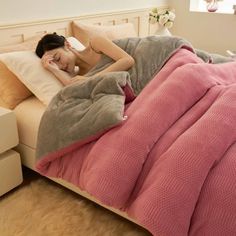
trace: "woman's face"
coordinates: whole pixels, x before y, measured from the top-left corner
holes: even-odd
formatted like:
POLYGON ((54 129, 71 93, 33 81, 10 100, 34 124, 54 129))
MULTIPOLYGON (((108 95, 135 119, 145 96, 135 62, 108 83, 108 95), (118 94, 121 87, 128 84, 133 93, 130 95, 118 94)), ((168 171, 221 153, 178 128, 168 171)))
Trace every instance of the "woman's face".
POLYGON ((62 47, 50 50, 46 52, 46 54, 52 56, 53 60, 54 63, 62 70, 70 73, 74 72, 75 67, 75 63, 76 59, 74 54, 65 46, 63 47, 62 47))

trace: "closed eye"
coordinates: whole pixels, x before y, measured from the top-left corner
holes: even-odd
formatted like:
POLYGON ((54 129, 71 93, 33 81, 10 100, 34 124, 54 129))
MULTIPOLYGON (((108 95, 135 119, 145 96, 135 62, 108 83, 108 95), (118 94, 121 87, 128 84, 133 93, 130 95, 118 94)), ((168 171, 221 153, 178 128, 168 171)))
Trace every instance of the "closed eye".
POLYGON ((60 60, 60 56, 56 53, 54 56, 54 60, 57 62, 61 61, 60 60))
POLYGON ((60 57, 56 57, 58 58, 55 58, 55 61, 59 62, 60 61, 60 57))

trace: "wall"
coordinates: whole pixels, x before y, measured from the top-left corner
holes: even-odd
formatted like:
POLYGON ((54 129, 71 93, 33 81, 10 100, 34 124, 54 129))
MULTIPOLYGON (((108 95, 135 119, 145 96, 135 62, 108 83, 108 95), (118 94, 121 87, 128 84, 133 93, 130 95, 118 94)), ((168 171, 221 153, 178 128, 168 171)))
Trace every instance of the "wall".
POLYGON ((196 12, 189 12, 189 0, 181 0, 181 4, 175 0, 169 0, 169 5, 175 8, 177 17, 176 18, 174 27, 171 30, 172 34, 178 35, 187 39, 192 43, 194 47, 199 48, 206 50, 210 52, 214 52, 218 53, 225 54, 227 49, 236 50, 236 15, 227 14, 196 12))
POLYGON ((45 19, 52 19, 64 17, 70 17, 77 16, 82 14, 86 14, 103 12, 107 12, 117 10, 135 9, 148 7, 153 6, 166 4, 167 0, 127 0, 123 1, 111 0, 51 0, 41 0, 37 1, 31 0, 22 0, 18 1, 12 0, 0 0, 0 25, 6 24, 10 24, 18 22, 32 21, 36 20, 45 19))
POLYGON ((189 12, 189 0, 183 0, 179 1, 173 0, 127 0, 123 1, 111 0, 60 0, 42 0, 38 1, 26 0, 17 1, 17 7, 11 7, 16 5, 16 0, 0 0, 0 25, 7 24, 45 19, 51 19, 63 17, 71 17, 83 14, 87 14, 112 11, 117 10, 123 10, 137 8, 144 8, 152 6, 159 6, 168 4, 175 8, 177 16, 174 26, 171 30, 172 33, 188 39, 196 48, 200 48, 212 52, 216 52, 225 54, 226 49, 236 50, 236 16, 224 14, 210 13, 189 12))

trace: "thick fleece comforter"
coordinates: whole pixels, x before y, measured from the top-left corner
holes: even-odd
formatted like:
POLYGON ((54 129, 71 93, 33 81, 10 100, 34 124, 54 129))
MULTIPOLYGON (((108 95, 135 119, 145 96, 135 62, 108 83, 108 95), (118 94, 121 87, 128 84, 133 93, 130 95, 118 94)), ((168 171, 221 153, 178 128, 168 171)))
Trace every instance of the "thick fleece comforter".
POLYGON ((119 40, 114 42, 120 47, 130 54, 135 60, 135 65, 127 72, 123 71, 119 72, 111 72, 101 76, 94 76, 99 72, 114 62, 110 57, 103 55, 99 63, 86 75, 88 78, 65 88, 54 97, 43 116, 41 121, 38 138, 37 153, 37 158, 52 158, 57 155, 57 151, 65 153, 72 151, 85 143, 95 139, 109 129, 122 123, 125 117, 123 117, 124 109, 124 104, 133 100, 135 96, 139 94, 146 85, 162 67, 175 51, 181 48, 186 48, 193 50, 190 44, 182 38, 174 37, 162 37, 151 36, 143 38, 128 38, 119 40), (61 137, 56 139, 45 139, 46 134, 52 137, 61 137))
POLYGON ((149 230, 153 235, 162 236, 180 236, 189 235, 200 236, 204 235, 211 236, 236 235, 236 187, 235 183, 236 173, 236 62, 232 62, 214 65, 205 63, 191 51, 184 49, 178 49, 136 98, 126 106, 123 114, 126 119, 119 125, 105 132, 97 141, 93 141, 83 145, 69 153, 58 153, 51 158, 40 159, 37 165, 38 171, 45 175, 63 178, 91 194, 104 204, 126 211, 128 215, 149 230))

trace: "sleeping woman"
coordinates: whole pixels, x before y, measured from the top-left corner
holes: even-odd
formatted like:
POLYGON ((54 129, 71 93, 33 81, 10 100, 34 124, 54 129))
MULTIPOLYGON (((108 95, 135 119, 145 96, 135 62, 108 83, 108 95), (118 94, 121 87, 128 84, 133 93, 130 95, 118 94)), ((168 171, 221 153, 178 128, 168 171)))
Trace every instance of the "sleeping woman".
POLYGON ((55 33, 45 35, 38 43, 36 50, 36 54, 42 59, 42 63, 45 68, 54 74, 59 81, 65 86, 73 83, 79 80, 106 74, 110 72, 108 76, 114 76, 114 72, 128 71, 132 88, 137 96, 147 84, 155 76, 174 53, 181 48, 183 48, 197 54, 203 61, 207 62, 211 61, 215 63, 231 61, 229 59, 218 55, 215 55, 194 49, 189 42, 182 38, 171 36, 154 36, 126 38, 111 41, 105 37, 97 36, 91 38, 89 44, 84 50, 80 51, 74 49, 64 37, 55 33))
POLYGON ((104 37, 98 36, 91 38, 88 46, 84 50, 80 51, 74 49, 64 37, 54 33, 45 35, 38 43, 36 50, 36 54, 42 59, 42 63, 45 68, 54 74, 59 81, 65 86, 75 82, 81 79, 85 79, 87 77, 83 76, 92 69, 100 60, 102 55, 105 55, 111 58, 115 62, 103 70, 97 73, 96 75, 116 71, 126 71, 130 69, 134 64, 134 59, 126 52, 124 50, 108 39, 104 37), (76 70, 77 67, 80 70, 76 70))

